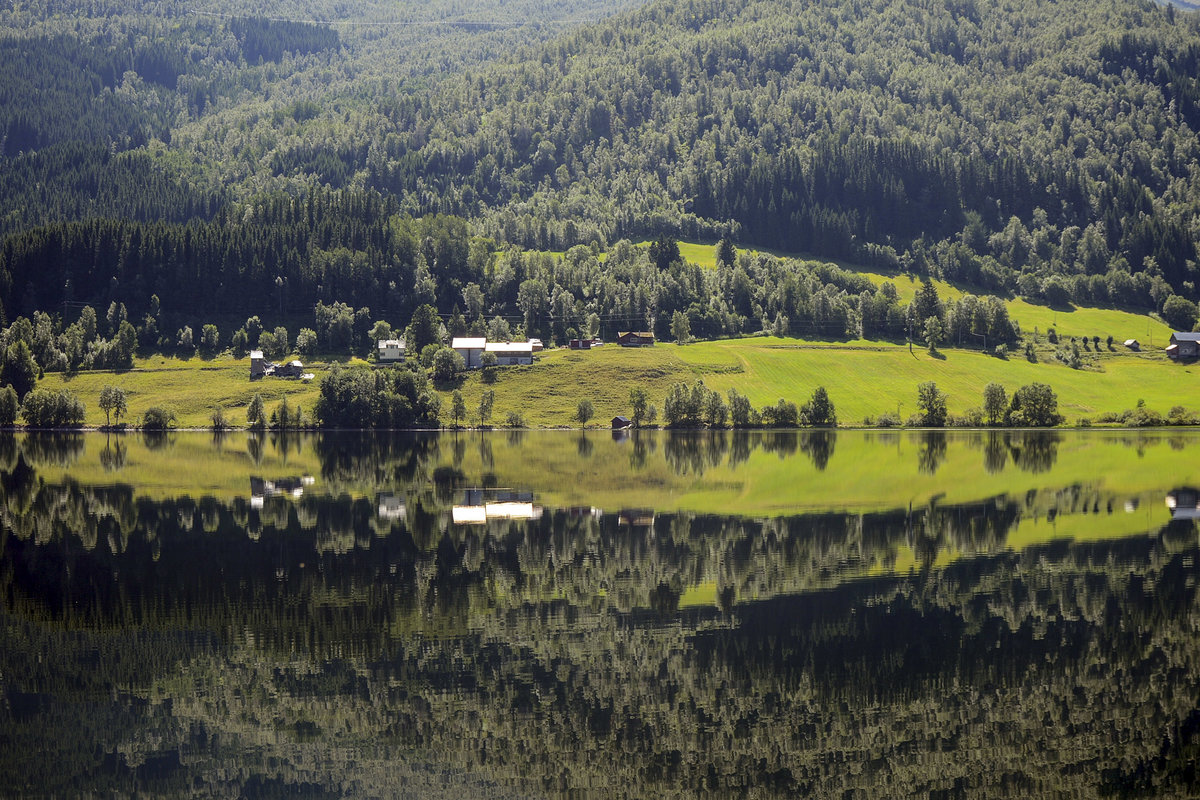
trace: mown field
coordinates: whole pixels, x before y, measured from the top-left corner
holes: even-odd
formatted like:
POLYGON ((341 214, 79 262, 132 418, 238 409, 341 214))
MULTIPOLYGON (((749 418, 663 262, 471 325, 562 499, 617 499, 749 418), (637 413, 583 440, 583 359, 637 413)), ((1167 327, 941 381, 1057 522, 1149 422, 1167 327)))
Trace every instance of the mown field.
MULTIPOLYGON (((546 350, 538 356, 533 366, 500 368, 493 383, 487 385, 479 372, 466 375, 454 385, 443 387, 444 419, 448 419, 452 391, 461 390, 469 410, 468 423, 478 425, 478 401, 484 389, 496 392, 491 424, 500 424, 514 411, 531 427, 570 427, 580 399, 592 400, 596 414, 591 426, 607 426, 611 416, 630 413, 629 394, 636 386, 644 389, 659 410, 672 383, 701 381, 723 394, 736 387, 758 408, 784 398, 801 404, 817 386, 826 386, 843 425, 858 425, 887 411, 906 419, 916 412, 916 386, 931 379, 948 395, 950 412, 955 415, 982 404, 982 387, 994 380, 1012 391, 1025 384, 1043 381, 1055 390, 1067 422, 1134 407, 1139 399, 1164 414, 1174 405, 1200 409, 1195 390, 1199 365, 1176 365, 1157 353, 1102 352, 1089 369, 1074 370, 1047 357, 1035 364, 1016 354, 1004 360, 972 350, 947 348, 937 355, 895 343, 860 341, 833 343, 764 337, 676 345, 670 342, 636 350, 608 344, 590 351, 546 350)), ((97 401, 104 385, 121 386, 128 394, 130 424, 155 404, 173 409, 180 427, 208 427, 213 411, 220 407, 231 424, 245 424, 245 410, 256 392, 262 395, 269 412, 285 396, 290 405, 312 411, 326 362, 312 365, 317 379, 310 383, 272 378, 250 382, 248 358, 181 359, 158 356, 137 360, 135 370, 46 375, 41 384, 52 389, 67 388, 81 397, 87 408, 87 424, 99 426, 106 421, 97 401)))
POLYGON ((319 377, 329 365, 323 364, 312 365, 318 379, 308 383, 297 380, 272 378, 249 381, 249 358, 220 357, 182 359, 165 355, 135 359, 135 369, 122 371, 102 370, 82 372, 72 375, 60 373, 48 374, 38 385, 57 390, 65 387, 80 397, 86 405, 86 424, 97 426, 105 424, 105 417, 99 406, 99 395, 105 384, 123 388, 127 395, 128 413, 124 420, 133 425, 150 406, 162 406, 170 409, 176 414, 179 427, 209 427, 214 410, 221 408, 231 425, 245 425, 246 411, 255 393, 261 394, 269 413, 285 396, 290 406, 299 406, 307 413, 311 411, 318 396, 319 377))
POLYGON ((826 386, 843 425, 860 423, 888 411, 905 419, 916 412, 916 386, 931 379, 947 394, 951 414, 982 406, 982 390, 988 382, 999 382, 1011 392, 1026 383, 1048 383, 1058 395, 1060 408, 1069 423, 1105 412, 1117 412, 1136 406, 1139 399, 1164 414, 1174 405, 1196 408, 1197 365, 1177 365, 1155 353, 1106 352, 1098 355, 1093 369, 1075 370, 1055 361, 1028 362, 1022 355, 1001 359, 977 351, 948 348, 935 356, 918 347, 863 341, 835 344, 765 337, 687 344, 661 343, 651 348, 631 349, 608 345, 589 351, 545 350, 533 366, 501 369, 494 384, 485 384, 479 374, 468 375, 460 386, 469 410, 477 407, 481 391, 495 391, 494 421, 502 421, 509 411, 521 414, 529 426, 568 426, 580 400, 590 398, 596 410, 596 424, 607 425, 610 417, 629 413, 629 390, 641 386, 659 408, 673 382, 699 380, 723 394, 736 387, 758 408, 784 398, 801 404, 817 386, 826 386))

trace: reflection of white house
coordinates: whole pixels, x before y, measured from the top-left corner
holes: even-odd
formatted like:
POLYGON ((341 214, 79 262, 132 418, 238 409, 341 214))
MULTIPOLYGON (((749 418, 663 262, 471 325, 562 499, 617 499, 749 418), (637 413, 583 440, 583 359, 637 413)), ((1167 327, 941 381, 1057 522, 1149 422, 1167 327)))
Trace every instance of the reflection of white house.
POLYGON ((1192 488, 1184 488, 1171 491, 1166 498, 1167 508, 1171 511, 1173 519, 1187 519, 1191 520, 1200 519, 1200 490, 1192 488))
POLYGON ((459 525, 479 525, 486 524, 487 519, 484 506, 454 506, 452 509, 452 523, 459 525))
POLYGON ((394 339, 378 340, 378 350, 377 359, 378 363, 394 363, 405 360, 405 344, 404 340, 394 339))
POLYGON ((539 520, 542 515, 542 507, 532 502, 533 496, 531 492, 502 489, 468 489, 464 491, 462 504, 452 507, 452 520, 454 524, 465 525, 481 525, 493 520, 539 520))
POLYGON ((403 499, 399 498, 393 493, 388 492, 386 493, 380 493, 378 497, 378 509, 377 513, 379 518, 393 521, 406 519, 406 505, 403 499))
POLYGON ((250 480, 251 490, 251 508, 262 509, 265 498, 276 496, 288 496, 298 500, 303 494, 304 487, 313 485, 315 479, 310 475, 299 476, 270 480, 252 476, 250 480))
POLYGON ((452 340, 451 347, 462 356, 466 368, 471 369, 481 367, 482 356, 486 344, 486 339, 482 337, 457 337, 452 340))
POLYGON ((531 503, 509 502, 484 504, 486 519, 511 519, 534 520, 540 519, 542 515, 542 508, 531 503))
POLYGON ((486 352, 495 354, 497 360, 497 364, 501 366, 514 365, 527 365, 533 363, 534 345, 529 342, 504 342, 502 343, 487 343, 485 348, 486 352))

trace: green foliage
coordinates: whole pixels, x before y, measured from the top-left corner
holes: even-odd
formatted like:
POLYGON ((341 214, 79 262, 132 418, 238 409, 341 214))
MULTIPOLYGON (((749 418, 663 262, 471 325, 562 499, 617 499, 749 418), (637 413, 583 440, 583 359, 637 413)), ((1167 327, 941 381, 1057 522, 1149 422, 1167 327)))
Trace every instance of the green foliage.
POLYGON ((994 382, 990 382, 985 387, 983 393, 983 411, 989 425, 996 425, 1003 421, 1008 410, 1008 400, 1007 393, 1003 386, 994 382))
POLYGON ((44 388, 35 388, 26 395, 21 406, 21 415, 27 426, 37 428, 69 428, 82 426, 85 416, 85 406, 71 391, 65 389, 57 391, 44 388))
POLYGON ((121 416, 128 412, 127 395, 123 388, 106 385, 100 392, 99 401, 99 406, 106 416, 106 425, 111 420, 119 424, 121 416))
POLYGON ((0 372, 0 384, 11 386, 15 391, 19 399, 23 400, 36 384, 38 375, 38 366, 34 359, 27 343, 22 340, 18 340, 8 346, 0 372))
POLYGON ((837 417, 835 408, 824 386, 818 386, 814 391, 810 400, 803 405, 800 414, 801 421, 806 425, 837 427, 837 417))
POLYGON ((436 308, 428 303, 416 309, 405 332, 406 348, 415 353, 422 354, 427 346, 441 343, 441 336, 440 331, 441 325, 436 308))
POLYGON ((578 402, 574 418, 579 423, 581 428, 586 427, 587 423, 595 416, 595 410, 592 401, 588 399, 583 399, 578 402))
POLYGON ((455 390, 452 395, 451 411, 452 427, 456 428, 460 427, 461 421, 465 419, 467 413, 465 401, 460 391, 455 390))
POLYGON ((297 335, 295 345, 298 352, 303 355, 307 356, 311 356, 315 354, 318 343, 318 338, 315 331, 310 328, 301 328, 297 335))
POLYGON ((16 391, 12 386, 3 386, 0 390, 0 427, 10 427, 16 424, 20 408, 20 403, 16 391))
POLYGON ((207 323, 203 325, 201 335, 201 346, 205 352, 211 354, 216 352, 219 346, 220 337, 218 328, 215 324, 207 323))
POLYGON ((265 427, 267 423, 265 405, 261 394, 256 393, 250 401, 247 411, 247 423, 251 429, 261 429, 265 427))
MULTIPOLYGON (((315 412, 316 419, 322 426, 353 429, 430 427, 438 424, 441 402, 422 370, 414 370, 404 366, 373 370, 363 367, 344 367, 335 364, 321 380, 315 412)), ((465 408, 459 416, 465 416, 465 408)))
POLYGON ((918 385, 917 405, 919 412, 917 416, 917 424, 923 427, 943 427, 947 419, 947 400, 945 395, 934 382, 928 381, 918 385))
POLYGON ((434 380, 440 383, 447 383, 454 380, 457 375, 465 369, 464 360, 461 354, 447 346, 439 346, 434 354, 430 366, 430 373, 434 380))
POLYGON ((495 397, 495 392, 491 390, 486 390, 481 392, 478 406, 478 413, 481 426, 486 426, 491 418, 493 410, 495 397))
POLYGON ((1165 300, 1162 309, 1162 316, 1164 321, 1173 328, 1180 331, 1191 331, 1196 324, 1198 312, 1196 303, 1178 295, 1172 295, 1165 300))
POLYGON ((672 317, 671 328, 671 334, 677 344, 681 345, 686 344, 691 340, 690 323, 688 315, 681 311, 675 311, 672 317))
POLYGON ((1010 425, 1017 427, 1051 427, 1059 424, 1064 420, 1058 412, 1057 396, 1046 383, 1032 383, 1021 387, 1013 394, 1007 420, 1010 425))
MULTIPOLYGON (((700 427, 706 422, 706 410, 711 407, 710 398, 716 393, 698 380, 690 387, 683 383, 673 384, 664 402, 663 411, 664 423, 670 428, 689 428, 700 427)), ((723 414, 720 423, 725 423, 723 414)), ((718 394, 716 400, 721 401, 718 394)), ((722 400, 721 407, 725 407, 722 400)), ((708 418, 712 418, 711 413, 708 418)))
POLYGON ((629 399, 631 410, 630 420, 635 428, 640 428, 646 419, 649 399, 647 392, 641 386, 636 386, 630 390, 629 399))
POLYGON ((794 428, 800 425, 800 413, 796 404, 781 397, 774 406, 765 406, 760 410, 762 427, 773 428, 794 428))
POLYGON ((922 328, 924 339, 931 353, 937 352, 938 346, 944 341, 945 333, 942 323, 937 317, 931 316, 925 320, 922 328))
POLYGON ((152 406, 143 413, 141 420, 141 427, 146 430, 157 431, 164 431, 171 427, 176 421, 176 416, 173 410, 159 406, 152 406))

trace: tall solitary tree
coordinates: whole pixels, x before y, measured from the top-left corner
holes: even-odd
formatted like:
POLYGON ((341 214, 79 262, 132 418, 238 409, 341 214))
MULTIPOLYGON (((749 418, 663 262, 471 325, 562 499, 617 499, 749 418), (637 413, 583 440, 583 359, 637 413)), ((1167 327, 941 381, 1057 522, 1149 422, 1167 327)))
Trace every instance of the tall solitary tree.
POLYGON ((588 399, 579 401, 576 411, 575 418, 580 424, 581 428, 585 427, 588 422, 594 417, 595 410, 592 401, 588 399))

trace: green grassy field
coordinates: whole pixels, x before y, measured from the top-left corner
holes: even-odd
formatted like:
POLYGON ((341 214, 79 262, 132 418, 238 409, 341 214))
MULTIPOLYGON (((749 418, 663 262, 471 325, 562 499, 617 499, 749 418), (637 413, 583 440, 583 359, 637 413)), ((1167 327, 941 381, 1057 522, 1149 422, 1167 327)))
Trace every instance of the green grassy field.
MULTIPOLYGON (((1105 352, 1096 357, 1096 369, 1074 370, 1051 360, 1033 364, 1018 356, 1003 360, 974 351, 948 348, 935 357, 919 347, 864 341, 838 343, 759 337, 679 345, 665 343, 638 349, 607 345, 590 351, 546 350, 538 356, 533 366, 500 368, 494 384, 485 384, 480 373, 472 373, 442 392, 447 412, 452 390, 461 389, 473 422, 482 390, 496 391, 492 424, 502 423, 509 411, 519 413, 530 427, 570 427, 579 400, 591 399, 597 413, 592 426, 606 426, 610 417, 629 413, 629 393, 641 386, 659 408, 672 383, 700 380, 723 395, 736 386, 757 408, 784 398, 801 404, 817 386, 826 386, 843 425, 861 424, 864 418, 897 411, 905 419, 915 412, 916 385, 932 379, 948 395, 950 411, 958 414, 982 404, 982 387, 994 380, 1011 391, 1035 381, 1049 384, 1058 394, 1061 411, 1069 421, 1134 407, 1139 399, 1164 414, 1175 404, 1193 408, 1199 365, 1176 365, 1156 353, 1105 352)), ((248 380, 249 362, 246 358, 185 359, 157 356, 136 361, 135 370, 48 374, 40 384, 53 389, 69 388, 86 403, 88 426, 105 422, 98 400, 101 389, 109 384, 123 388, 128 394, 128 422, 133 423, 153 404, 174 409, 180 427, 207 427, 214 409, 221 408, 232 425, 245 424, 245 410, 255 393, 261 393, 269 412, 285 395, 291 405, 312 411, 326 364, 313 365, 317 379, 310 383, 280 379, 248 380)))
POLYGON ((493 385, 484 385, 481 374, 469 374, 460 386, 469 410, 477 406, 481 390, 490 389, 496 393, 493 421, 501 421, 510 410, 521 414, 532 427, 568 425, 580 399, 591 399, 596 411, 595 425, 606 425, 612 416, 629 413, 629 391, 641 386, 659 408, 673 382, 701 380, 723 394, 735 387, 759 407, 784 398, 800 403, 818 386, 825 386, 835 404, 842 424, 856 424, 889 411, 905 419, 916 411, 916 386, 931 379, 948 395, 951 414, 981 406, 983 386, 994 381, 1012 391, 1030 382, 1048 383, 1058 394, 1060 410, 1069 421, 1135 407, 1139 399, 1164 414, 1174 405, 1193 406, 1199 367, 1174 364, 1156 354, 1104 353, 1097 357, 1097 370, 1073 370, 1057 362, 1031 363, 1018 356, 1003 360, 974 351, 949 349, 934 357, 921 348, 878 342, 825 343, 761 337, 680 345, 661 343, 651 348, 633 349, 607 345, 591 351, 545 350, 532 366, 502 369, 493 385))
POLYGON ((175 411, 179 427, 208 427, 213 412, 220 407, 231 425, 245 425, 247 408, 255 393, 261 394, 269 412, 285 396, 291 406, 299 405, 307 412, 312 410, 318 395, 318 382, 325 365, 317 365, 314 369, 318 379, 308 383, 297 380, 268 378, 251 382, 249 378, 249 358, 218 357, 212 359, 154 356, 135 359, 135 369, 119 371, 103 370, 83 372, 72 375, 59 373, 46 375, 39 385, 56 390, 66 388, 78 395, 86 405, 86 424, 98 426, 105 424, 105 417, 99 406, 99 393, 106 384, 120 387, 127 393, 128 413, 124 420, 132 424, 151 406, 163 406, 175 411))

